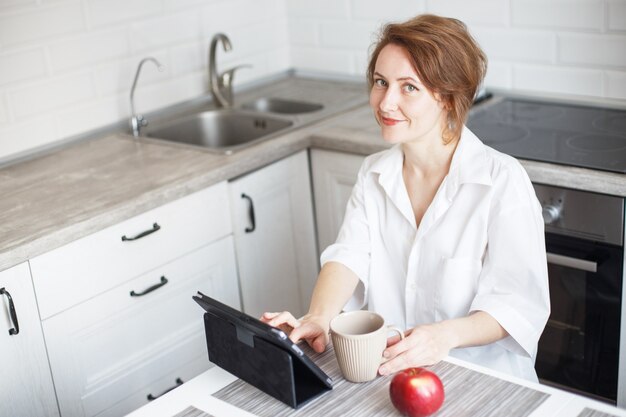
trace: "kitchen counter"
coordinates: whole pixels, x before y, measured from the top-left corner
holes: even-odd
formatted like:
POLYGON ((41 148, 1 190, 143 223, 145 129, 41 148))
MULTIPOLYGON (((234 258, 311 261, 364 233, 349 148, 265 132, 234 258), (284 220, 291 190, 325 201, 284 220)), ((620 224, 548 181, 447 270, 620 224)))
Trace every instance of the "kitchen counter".
MULTIPOLYGON (((312 139, 313 146, 321 148, 337 150, 353 153, 367 154, 387 148, 380 137, 380 129, 374 120, 369 107, 363 106, 335 120, 331 126, 315 133, 312 139)), ((532 182, 613 195, 622 197, 626 197, 626 175, 541 162, 519 159, 526 170, 532 182)))
MULTIPOLYGON (((218 367, 214 367, 150 403, 132 412, 128 417, 151 417, 194 416, 198 417, 269 416, 360 416, 364 415, 399 416, 388 398, 388 387, 391 377, 378 377, 373 381, 361 384, 349 383, 342 378, 331 348, 324 353, 310 355, 313 359, 333 380, 333 390, 324 394, 297 410, 292 409, 240 380, 218 367), (181 412, 186 409, 188 414, 181 412)), ((450 357, 430 368, 439 375, 444 385, 446 398, 442 407, 434 416, 453 416, 480 417, 484 416, 535 417, 571 417, 575 416, 614 417, 626 416, 626 411, 595 401, 546 386, 528 382, 450 357)))
MULTIPOLYGON (((367 98, 363 85, 319 80, 301 80, 289 78, 243 94, 244 99, 267 96, 344 102, 346 106, 321 121, 308 118, 301 128, 259 143, 230 155, 217 154, 203 149, 146 138, 135 139, 127 134, 118 134, 82 142, 26 162, 0 168, 0 271, 7 268, 146 211, 221 181, 233 178, 271 163, 296 152, 311 147, 367 155, 389 147, 380 138, 379 130, 367 105, 367 98)), ((622 175, 530 161, 521 161, 533 182, 542 183, 626 197, 626 177, 622 175)))

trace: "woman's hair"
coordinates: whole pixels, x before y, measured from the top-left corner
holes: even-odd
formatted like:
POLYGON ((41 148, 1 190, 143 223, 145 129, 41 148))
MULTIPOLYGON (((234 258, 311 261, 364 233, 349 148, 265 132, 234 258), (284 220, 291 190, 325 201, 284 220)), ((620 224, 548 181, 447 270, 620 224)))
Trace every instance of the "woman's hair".
POLYGON ((382 49, 389 44, 401 46, 408 52, 414 68, 421 82, 432 92, 439 96, 447 113, 447 122, 442 133, 443 138, 446 143, 459 138, 474 96, 486 73, 487 57, 469 33, 465 24, 456 19, 424 14, 411 19, 403 23, 394 23, 385 25, 380 32, 379 38, 371 55, 367 71, 367 78, 370 90, 373 86, 376 61, 382 49))

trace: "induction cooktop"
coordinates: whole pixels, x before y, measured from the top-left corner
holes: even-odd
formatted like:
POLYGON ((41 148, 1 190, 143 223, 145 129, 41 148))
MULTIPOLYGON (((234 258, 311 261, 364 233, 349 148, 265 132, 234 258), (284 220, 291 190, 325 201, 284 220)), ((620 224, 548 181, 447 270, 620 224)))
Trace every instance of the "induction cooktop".
POLYGON ((549 103, 522 99, 507 98, 474 109, 466 125, 488 146, 518 158, 621 173, 626 173, 626 111, 557 103, 549 103))

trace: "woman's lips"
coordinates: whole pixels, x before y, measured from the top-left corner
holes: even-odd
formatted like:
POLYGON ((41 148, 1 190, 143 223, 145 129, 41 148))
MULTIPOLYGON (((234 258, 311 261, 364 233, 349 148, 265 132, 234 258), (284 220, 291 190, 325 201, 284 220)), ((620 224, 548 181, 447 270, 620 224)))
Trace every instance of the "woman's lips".
POLYGON ((402 120, 399 120, 390 118, 382 117, 381 115, 381 121, 384 125, 389 126, 393 126, 397 124, 402 122, 402 120))

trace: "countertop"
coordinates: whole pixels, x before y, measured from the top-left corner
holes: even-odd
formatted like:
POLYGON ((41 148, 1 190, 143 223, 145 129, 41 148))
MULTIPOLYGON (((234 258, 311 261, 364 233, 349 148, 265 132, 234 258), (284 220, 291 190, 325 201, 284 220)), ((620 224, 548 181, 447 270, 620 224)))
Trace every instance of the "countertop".
MULTIPOLYGON (((345 381, 342 377, 330 346, 322 355, 312 353, 311 357, 322 370, 333 379, 333 389, 298 409, 294 410, 218 367, 214 367, 128 415, 128 417, 170 417, 195 416, 199 417, 268 416, 294 417, 299 416, 362 416, 366 415, 389 416, 399 416, 389 400, 388 389, 391 377, 379 377, 367 383, 355 384, 345 381)), ((451 417, 465 416, 470 417, 506 416, 511 417, 615 417, 626 416, 626 410, 620 410, 612 406, 543 385, 533 383, 453 358, 449 357, 429 368, 439 376, 444 384, 445 398, 443 406, 432 416, 451 417)))
MULTIPOLYGON (((125 134, 117 134, 78 143, 26 162, 21 162, 0 169, 0 271, 102 229, 216 183, 242 175, 306 148, 317 148, 366 155, 388 148, 380 138, 379 130, 367 105, 367 96, 364 85, 324 80, 299 79, 291 77, 243 94, 246 99, 269 96, 341 103, 339 107, 330 105, 322 121, 304 118, 302 127, 229 155, 218 154, 199 148, 146 138, 137 139, 125 134)), ((522 160, 524 166, 533 182, 555 185, 626 197, 626 179, 624 175, 522 160)))

